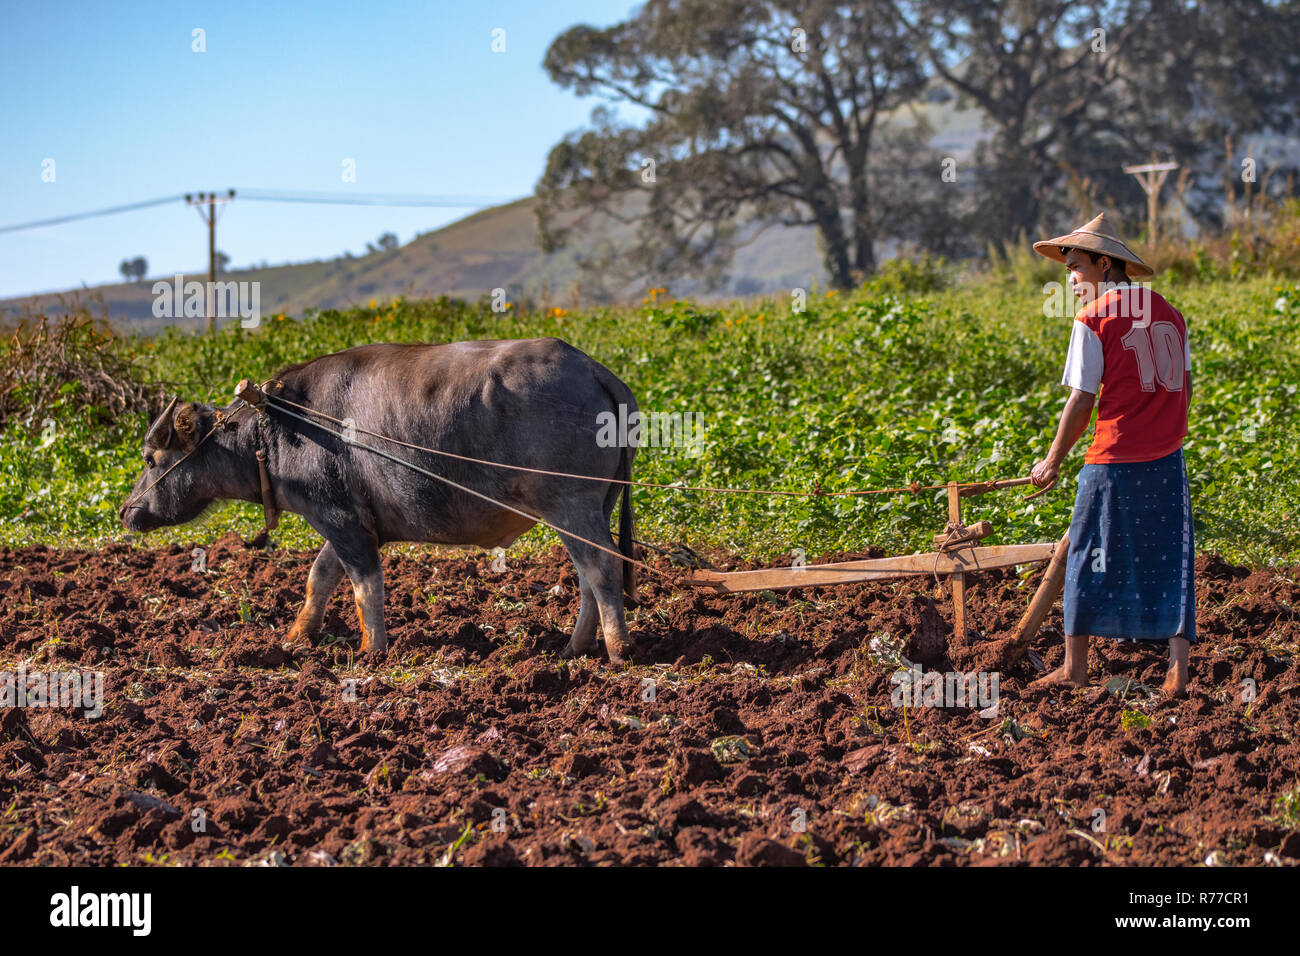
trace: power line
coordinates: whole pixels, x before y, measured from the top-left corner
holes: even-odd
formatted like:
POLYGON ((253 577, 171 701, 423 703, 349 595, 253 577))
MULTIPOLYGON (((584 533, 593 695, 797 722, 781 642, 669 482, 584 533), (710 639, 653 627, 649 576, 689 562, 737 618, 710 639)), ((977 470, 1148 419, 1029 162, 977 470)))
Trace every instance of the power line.
POLYGON ((363 195, 351 196, 333 193, 316 194, 279 191, 240 190, 239 198, 257 201, 332 204, 468 208, 497 205, 511 200, 501 197, 410 196, 390 195, 363 195))
POLYGON ((5 233, 65 223, 84 219, 121 213, 177 201, 184 199, 183 195, 178 194, 171 196, 163 197, 109 208, 74 214, 43 220, 0 227, 0 233, 5 233))
MULTIPOLYGON (((396 195, 375 194, 351 196, 327 193, 319 194, 261 190, 241 191, 237 194, 242 199, 254 201, 406 207, 474 208, 496 205, 509 200, 498 197, 475 197, 396 195)), ((183 193, 108 208, 0 227, 0 234, 61 224, 97 217, 117 214, 183 200, 187 198, 183 193)))

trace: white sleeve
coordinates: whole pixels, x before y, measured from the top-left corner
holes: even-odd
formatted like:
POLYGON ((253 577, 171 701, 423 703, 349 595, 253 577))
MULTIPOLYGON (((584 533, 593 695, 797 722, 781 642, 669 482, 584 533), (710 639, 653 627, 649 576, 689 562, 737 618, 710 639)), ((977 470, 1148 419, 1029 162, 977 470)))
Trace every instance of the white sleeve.
POLYGON ((1104 369, 1104 352, 1099 336, 1084 323, 1076 320, 1073 325, 1062 384, 1073 389, 1077 389, 1096 395, 1099 389, 1104 369))

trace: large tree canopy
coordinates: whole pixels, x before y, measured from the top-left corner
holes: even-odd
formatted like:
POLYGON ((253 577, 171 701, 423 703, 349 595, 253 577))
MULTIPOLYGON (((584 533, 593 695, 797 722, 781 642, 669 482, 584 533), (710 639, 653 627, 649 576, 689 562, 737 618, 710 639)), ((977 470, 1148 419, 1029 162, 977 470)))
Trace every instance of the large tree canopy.
MULTIPOLYGON (((897 0, 893 5, 931 69, 988 119, 992 130, 977 152, 981 182, 978 224, 989 238, 1006 239, 1043 227, 1046 220, 1075 215, 1062 184, 1071 176, 1090 182, 1108 203, 1140 208, 1141 192, 1121 170, 1125 164, 1145 161, 1152 151, 1199 172, 1202 185, 1218 191, 1223 177, 1225 136, 1284 130, 1293 122, 1295 85, 1300 82, 1296 4, 1245 0, 1012 0, 995 4, 980 0, 897 0)), ((1216 220, 1208 190, 1193 192, 1194 215, 1203 221, 1216 220)))
POLYGON ((988 238, 1006 238, 1038 228, 1046 204, 1065 174, 1065 161, 1084 159, 1084 149, 1097 146, 1094 123, 1112 125, 1123 118, 1119 109, 1123 52, 1132 31, 1134 6, 1142 0, 1013 0, 999 4, 982 0, 923 0, 893 3, 908 28, 909 42, 925 55, 931 68, 958 93, 962 104, 979 108, 992 129, 976 153, 982 186, 976 224, 988 238))
POLYGON ((628 260, 645 275, 661 275, 688 270, 716 279, 743 235, 737 228, 743 222, 816 226, 831 282, 843 288, 876 266, 876 244, 888 224, 892 238, 934 227, 935 217, 917 214, 920 198, 940 185, 939 159, 927 157, 922 134, 904 129, 882 130, 882 115, 914 99, 924 83, 923 72, 894 10, 885 3, 837 3, 817 0, 650 0, 629 21, 601 30, 579 25, 554 40, 544 64, 554 81, 579 93, 599 93, 645 117, 638 126, 609 110, 596 111, 593 128, 568 137, 553 149, 538 189, 540 226, 551 249, 565 241, 564 210, 580 207, 638 219, 638 241, 628 260), (868 162, 877 152, 907 150, 905 159, 893 164, 868 162))
POLYGON ((1143 92, 1127 128, 1132 154, 1145 149, 1176 160, 1194 175, 1198 188, 1188 191, 1189 212, 1198 223, 1214 229, 1223 225, 1225 187, 1236 196, 1271 185, 1278 194, 1300 168, 1300 145, 1294 137, 1297 127, 1296 93, 1300 88, 1300 3, 1270 0, 1148 0, 1141 29, 1133 32, 1127 56, 1135 87, 1143 92), (1250 151, 1259 166, 1256 183, 1244 182, 1241 164, 1250 151), (1225 153, 1230 140, 1234 152, 1225 153))
MULTIPOLYGON (((1087 207, 1100 203, 1137 218, 1145 204, 1139 185, 1121 169, 1156 152, 1197 174, 1195 186, 1184 198, 1195 220, 1216 226, 1225 182, 1230 190, 1238 170, 1224 143, 1232 135, 1243 149, 1252 136, 1276 137, 1295 125, 1294 92, 1300 84, 1300 0, 675 0, 650 0, 626 21, 606 29, 576 26, 555 39, 544 60, 549 76, 566 88, 610 101, 595 111, 591 127, 570 135, 552 149, 536 194, 543 245, 553 250, 593 211, 633 224, 636 242, 611 251, 599 264, 628 278, 662 278, 689 272, 717 281, 738 246, 767 224, 814 226, 831 282, 845 288, 874 269, 882 240, 911 240, 944 254, 969 248, 965 235, 1003 242, 1094 213, 1087 207), (943 157, 927 145, 933 131, 909 108, 934 92, 940 83, 984 117, 985 134, 974 153, 974 175, 955 188, 942 174, 943 157)), ((1260 157, 1261 168, 1295 169, 1296 155, 1260 157)))

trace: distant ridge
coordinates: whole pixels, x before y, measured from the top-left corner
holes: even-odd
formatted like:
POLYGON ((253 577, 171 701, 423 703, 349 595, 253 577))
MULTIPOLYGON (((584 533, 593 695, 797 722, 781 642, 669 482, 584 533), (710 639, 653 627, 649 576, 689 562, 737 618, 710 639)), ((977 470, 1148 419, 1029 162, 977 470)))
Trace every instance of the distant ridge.
MULTIPOLYGON (((544 305, 593 304, 592 296, 579 294, 579 261, 610 241, 621 244, 633 240, 634 228, 608 219, 592 220, 572 232, 570 246, 548 255, 538 247, 534 197, 527 197, 477 212, 391 250, 327 260, 230 271, 219 276, 220 281, 259 281, 261 314, 285 313, 297 317, 309 309, 343 308, 401 297, 416 298, 446 296, 475 299, 499 287, 544 305)), ((814 228, 773 225, 738 250, 722 287, 710 294, 697 281, 657 281, 676 292, 707 300, 774 292, 826 283, 814 228)), ((111 319, 130 331, 155 332, 169 326, 199 328, 202 319, 161 319, 153 316, 153 282, 174 280, 174 275, 154 276, 137 283, 121 283, 0 300, 0 319, 11 319, 26 312, 57 310, 60 296, 101 299, 111 319)), ((930 143, 960 157, 968 156, 980 131, 976 112, 956 109, 952 101, 930 101, 918 106, 936 132, 930 143)), ((607 289, 617 299, 639 300, 642 288, 607 289)), ((890 243, 881 243, 877 253, 882 259, 892 254, 890 243)), ((205 270, 185 275, 185 279, 206 280, 205 270)))

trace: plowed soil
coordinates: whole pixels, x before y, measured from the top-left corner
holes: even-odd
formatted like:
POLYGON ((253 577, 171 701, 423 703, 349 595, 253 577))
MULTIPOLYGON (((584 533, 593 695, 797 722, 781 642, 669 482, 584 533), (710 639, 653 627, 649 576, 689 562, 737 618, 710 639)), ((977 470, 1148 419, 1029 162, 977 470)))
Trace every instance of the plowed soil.
POLYGON ((643 579, 640 607, 630 617, 636 664, 616 669, 602 659, 558 660, 579 607, 576 575, 558 547, 545 556, 509 556, 503 573, 484 552, 397 552, 385 555, 389 651, 358 658, 356 617, 346 585, 336 595, 316 646, 284 647, 313 554, 248 551, 233 536, 209 546, 206 571, 194 571, 188 549, 0 550, 0 670, 103 672, 104 716, 86 720, 79 710, 35 707, 0 709, 0 864, 619 864, 684 865, 1294 864, 1300 856, 1300 744, 1295 737, 1300 708, 1300 569, 1246 570, 1203 556, 1197 562, 1199 642, 1193 649, 1190 695, 1175 702, 1146 694, 1164 678, 1164 646, 1094 642, 1088 689, 1029 689, 1030 680, 1062 659, 1059 609, 1038 637, 1031 657, 1001 672, 996 715, 960 707, 894 707, 890 677, 904 657, 929 669, 970 671, 988 663, 992 637, 1013 627, 1039 578, 1006 571, 973 577, 970 642, 952 641, 950 592, 930 578, 730 597, 643 579))

